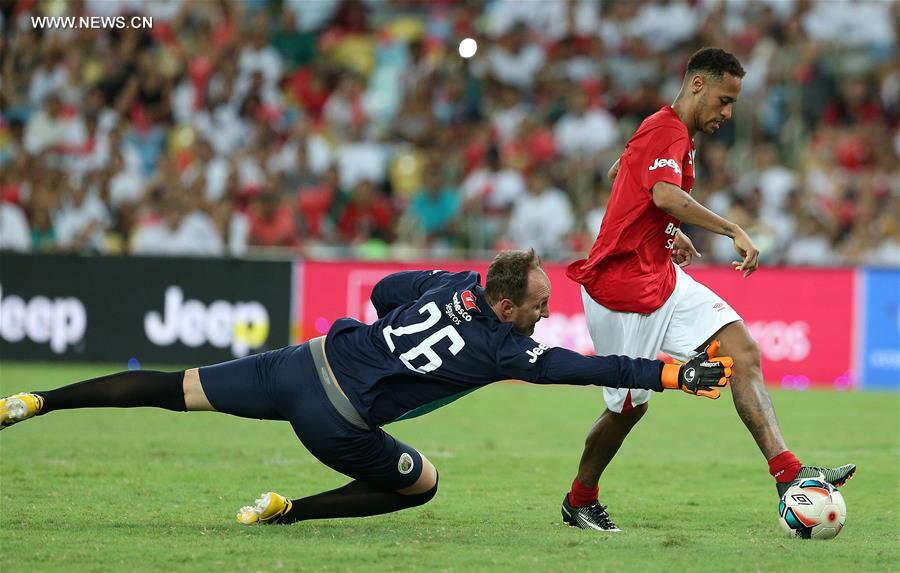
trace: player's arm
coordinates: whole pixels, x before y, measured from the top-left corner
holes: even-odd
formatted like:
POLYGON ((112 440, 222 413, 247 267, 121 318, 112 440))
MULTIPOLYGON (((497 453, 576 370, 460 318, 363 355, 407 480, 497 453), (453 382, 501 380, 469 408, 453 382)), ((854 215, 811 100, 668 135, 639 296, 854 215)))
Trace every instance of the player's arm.
POLYGON ((694 256, 699 258, 701 255, 694 246, 690 238, 679 229, 677 229, 674 239, 674 248, 672 256, 674 262, 683 268, 690 265, 694 256))
POLYGON ((617 175, 619 170, 620 160, 621 159, 617 159, 613 165, 609 169, 607 174, 609 181, 613 181, 617 175))
POLYGON ((738 271, 744 271, 744 277, 748 276, 757 269, 759 251, 745 231, 738 225, 716 214, 699 203, 681 188, 666 181, 657 181, 652 188, 652 195, 654 204, 668 214, 686 223, 698 226, 715 233, 729 237, 734 241, 735 248, 742 257, 742 261, 736 261, 732 263, 738 271))
POLYGON ((715 399, 720 395, 715 388, 725 386, 731 377, 733 362, 731 358, 716 356, 719 346, 717 340, 706 350, 682 365, 666 364, 661 361, 621 356, 585 356, 567 349, 539 347, 525 353, 524 357, 515 357, 506 364, 512 370, 521 369, 519 373, 509 372, 508 378, 517 378, 536 383, 549 384, 591 385, 619 388, 637 388, 658 391, 666 389, 681 389, 688 393, 705 396, 715 399))
POLYGON ((422 294, 431 288, 443 277, 449 274, 445 271, 434 270, 432 271, 404 271, 391 274, 383 278, 375 285, 370 298, 377 312, 377 316, 381 318, 394 309, 402 305, 418 299, 422 294))

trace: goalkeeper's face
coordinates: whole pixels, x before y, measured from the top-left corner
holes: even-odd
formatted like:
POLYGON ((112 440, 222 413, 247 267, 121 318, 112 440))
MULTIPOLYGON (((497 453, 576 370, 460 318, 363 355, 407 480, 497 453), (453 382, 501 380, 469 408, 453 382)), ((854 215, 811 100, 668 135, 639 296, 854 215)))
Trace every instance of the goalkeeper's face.
POLYGON ((534 332, 536 324, 542 318, 549 317, 549 300, 551 292, 551 286, 550 281, 543 269, 532 269, 529 275, 528 287, 525 298, 522 304, 514 306, 511 318, 515 328, 518 332, 531 336, 534 332))

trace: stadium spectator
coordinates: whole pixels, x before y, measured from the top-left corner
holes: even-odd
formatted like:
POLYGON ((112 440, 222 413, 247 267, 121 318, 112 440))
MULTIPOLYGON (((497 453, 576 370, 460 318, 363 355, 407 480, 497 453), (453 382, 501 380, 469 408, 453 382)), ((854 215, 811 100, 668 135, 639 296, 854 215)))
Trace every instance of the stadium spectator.
POLYGON ((33 105, 30 92, 33 76, 41 66, 41 46, 36 31, 28 27, 10 36, 5 46, 7 51, 2 61, 3 88, 0 92, 0 101, 4 110, 3 117, 24 123, 28 118, 39 107, 33 105))
POLYGON ((255 75, 267 91, 275 91, 282 76, 282 58, 278 51, 273 47, 269 45, 269 27, 267 18, 265 13, 259 13, 251 24, 248 40, 240 51, 238 61, 238 84, 245 84, 249 82, 255 75))
POLYGON ((492 47, 488 49, 487 55, 491 73, 499 82, 522 89, 531 88, 537 73, 545 62, 546 56, 542 46, 528 38, 529 31, 526 25, 517 22, 508 33, 503 35, 492 47))
POLYGON ((324 119, 338 136, 346 136, 353 127, 359 128, 367 122, 369 114, 367 112, 363 97, 363 88, 361 80, 353 73, 345 73, 339 79, 335 89, 326 100, 323 110, 324 119))
POLYGON ((182 205, 178 208, 183 217, 179 222, 171 247, 171 254, 186 256, 223 256, 226 251, 226 245, 220 230, 209 212, 204 200, 202 187, 194 186, 183 191, 182 205))
POLYGON ((19 205, 9 201, 4 200, 0 202, 0 249, 21 252, 27 252, 32 250, 32 239, 28 221, 25 213, 19 205))
POLYGON ((410 92, 404 100, 395 122, 395 132, 397 139, 419 146, 426 146, 434 139, 436 119, 432 109, 432 97, 430 91, 431 86, 429 80, 425 79, 412 87, 410 92))
POLYGON ((29 203, 29 219, 31 223, 30 236, 31 246, 34 252, 42 253, 55 251, 57 247, 56 231, 53 222, 52 212, 53 208, 53 199, 50 192, 46 188, 35 187, 32 192, 31 199, 29 203))
POLYGON ((332 166, 317 183, 300 187, 297 192, 297 208, 300 220, 299 226, 311 240, 330 242, 334 240, 336 233, 334 223, 329 214, 332 208, 342 194, 339 182, 340 178, 336 167, 332 166))
POLYGON ((574 219, 570 200, 565 192, 553 186, 544 170, 536 169, 529 175, 527 185, 528 193, 514 203, 510 218, 508 235, 514 246, 520 249, 534 248, 537 252, 548 253, 557 253, 563 251, 564 239, 573 232, 574 219))
POLYGON ((381 144, 365 133, 367 125, 361 122, 351 124, 346 139, 335 148, 335 158, 341 178, 340 184, 344 188, 353 188, 361 181, 365 180, 380 185, 385 181, 388 150, 381 144))
POLYGON ((68 81, 69 71, 64 62, 64 55, 61 49, 48 42, 46 45, 42 63, 38 69, 33 71, 29 88, 29 98, 31 105, 35 108, 41 107, 47 97, 53 94, 59 94, 68 81))
POLYGON ((768 219, 783 210, 786 198, 796 186, 796 177, 792 171, 778 161, 776 151, 772 145, 761 145, 755 149, 753 155, 756 161, 756 169, 752 172, 756 179, 755 183, 750 183, 749 178, 740 182, 739 186, 746 187, 752 184, 762 193, 762 207, 760 211, 761 218, 768 219))
POLYGON ((315 58, 316 52, 315 42, 316 38, 314 33, 298 29, 297 14, 287 6, 282 11, 280 21, 270 36, 270 42, 274 49, 279 53, 281 61, 285 63, 287 67, 292 69, 306 65, 315 58))
POLYGON ((390 203, 370 181, 363 179, 358 182, 353 189, 350 199, 343 207, 337 219, 337 226, 340 237, 343 241, 351 245, 365 243, 373 239, 388 242, 392 240, 394 231, 393 227, 394 213, 390 203))
POLYGON ((463 204, 463 213, 470 228, 466 231, 474 249, 489 249, 505 231, 513 204, 525 195, 527 191, 524 178, 519 170, 502 164, 499 151, 494 148, 488 151, 485 165, 469 174, 463 182, 461 187, 463 204))
POLYGON ((414 235, 421 239, 416 243, 427 245, 443 244, 449 246, 453 246, 458 230, 461 204, 459 196, 459 190, 451 186, 446 185, 443 179, 443 172, 439 165, 432 165, 425 169, 423 186, 412 197, 409 213, 415 224, 414 235))
POLYGON ((100 189, 96 186, 89 187, 82 182, 70 180, 68 176, 62 176, 58 182, 62 187, 63 197, 54 227, 57 243, 61 249, 76 252, 83 251, 101 253, 106 252, 105 232, 110 223, 110 216, 107 203, 102 200, 100 189))
POLYGON ((158 64, 150 52, 144 51, 138 57, 136 70, 125 85, 116 105, 117 109, 124 115, 132 118, 132 121, 146 129, 157 126, 170 124, 172 119, 172 88, 170 79, 162 74, 158 64))
POLYGON ((31 115, 25 127, 24 142, 25 150, 30 154, 35 156, 46 150, 55 155, 70 146, 75 144, 78 132, 75 117, 65 115, 60 99, 55 95, 48 95, 39 111, 31 115))
POLYGON ((617 144, 619 139, 618 128, 611 114, 602 108, 594 108, 588 109, 586 96, 582 93, 576 92, 571 96, 569 111, 558 120, 555 130, 556 144, 562 154, 569 156, 580 154, 594 157, 617 144))
POLYGON ((501 143, 507 143, 517 137, 521 125, 530 112, 520 94, 515 88, 502 85, 499 89, 499 97, 496 105, 491 114, 492 118, 492 128, 501 143))
POLYGON ((249 233, 249 243, 254 246, 297 247, 300 243, 296 222, 295 213, 290 204, 283 200, 278 191, 266 189, 257 196, 251 203, 248 216, 250 226, 249 233))
POLYGON ((832 242, 822 223, 814 215, 808 215, 799 222, 799 232, 791 239, 784 256, 784 262, 789 265, 802 266, 827 266, 833 259, 832 242))

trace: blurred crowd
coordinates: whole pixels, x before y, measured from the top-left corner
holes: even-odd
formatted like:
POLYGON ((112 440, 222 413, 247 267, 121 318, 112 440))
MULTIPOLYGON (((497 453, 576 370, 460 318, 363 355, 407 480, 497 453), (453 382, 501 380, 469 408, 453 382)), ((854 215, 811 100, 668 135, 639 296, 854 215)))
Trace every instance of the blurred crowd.
MULTIPOLYGON (((545 258, 563 260, 586 252, 600 228, 611 188, 606 173, 641 120, 675 99, 689 54, 703 46, 720 46, 738 55, 747 71, 735 117, 714 136, 698 136, 696 199, 745 227, 761 248, 765 264, 818 265, 900 265, 900 66, 897 43, 900 18, 897 0, 485 0, 0 0, 0 248, 22 251, 211 256, 266 255, 384 257, 478 257, 497 247, 535 247, 545 258), (33 16, 119 16, 128 16, 123 27, 41 25, 33 16), (478 52, 466 59, 457 52, 461 38, 475 38, 478 52), (152 18, 152 26, 130 26, 132 14, 152 18)), ((732 261, 731 241, 686 228, 707 261, 732 261)))

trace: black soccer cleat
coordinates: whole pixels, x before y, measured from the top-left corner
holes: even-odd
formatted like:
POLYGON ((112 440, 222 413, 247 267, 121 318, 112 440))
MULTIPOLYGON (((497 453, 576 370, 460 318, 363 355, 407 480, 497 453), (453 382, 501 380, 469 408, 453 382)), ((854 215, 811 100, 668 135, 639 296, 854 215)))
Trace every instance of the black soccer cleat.
POLYGON ((570 505, 568 499, 567 493, 562 503, 562 513, 563 521, 570 526, 585 529, 592 529, 600 531, 617 532, 621 531, 610 518, 605 506, 601 505, 596 499, 591 505, 575 508, 570 505))
MULTIPOLYGON (((835 468, 831 468, 811 466, 802 466, 795 480, 811 478, 825 481, 836 487, 843 486, 846 482, 852 478, 856 470, 855 464, 846 464, 835 468)), ((783 496, 793 482, 787 482, 783 483, 775 482, 779 497, 783 496)))

